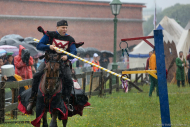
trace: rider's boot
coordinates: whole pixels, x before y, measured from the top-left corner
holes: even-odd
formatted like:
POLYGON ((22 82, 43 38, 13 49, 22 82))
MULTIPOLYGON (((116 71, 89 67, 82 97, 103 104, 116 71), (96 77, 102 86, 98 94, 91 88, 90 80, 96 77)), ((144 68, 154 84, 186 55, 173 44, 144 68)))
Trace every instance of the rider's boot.
POLYGON ((27 111, 29 112, 34 108, 36 99, 37 97, 37 93, 33 91, 32 90, 31 96, 29 100, 29 103, 27 107, 27 111))
POLYGON ((45 65, 45 64, 43 61, 38 68, 36 73, 33 75, 32 90, 31 96, 29 100, 29 103, 27 107, 27 111, 31 111, 35 105, 36 100, 37 96, 37 93, 39 85, 41 78, 42 75, 44 71, 43 72, 45 65))

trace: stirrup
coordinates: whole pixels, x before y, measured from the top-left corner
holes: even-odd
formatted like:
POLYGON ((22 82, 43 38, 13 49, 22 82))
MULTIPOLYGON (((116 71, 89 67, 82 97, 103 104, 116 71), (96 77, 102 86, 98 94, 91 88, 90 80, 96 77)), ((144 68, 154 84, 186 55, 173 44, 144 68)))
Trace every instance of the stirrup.
POLYGON ((73 112, 74 110, 72 105, 71 104, 67 104, 67 107, 69 111, 73 112))

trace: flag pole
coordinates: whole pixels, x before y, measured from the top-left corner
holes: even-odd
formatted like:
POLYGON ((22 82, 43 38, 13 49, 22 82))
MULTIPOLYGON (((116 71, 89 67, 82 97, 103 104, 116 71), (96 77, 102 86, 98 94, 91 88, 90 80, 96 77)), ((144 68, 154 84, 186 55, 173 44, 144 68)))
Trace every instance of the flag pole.
POLYGON ((154 30, 156 30, 156 24, 157 20, 156 15, 156 0, 155 1, 155 9, 153 22, 154 26, 154 30))

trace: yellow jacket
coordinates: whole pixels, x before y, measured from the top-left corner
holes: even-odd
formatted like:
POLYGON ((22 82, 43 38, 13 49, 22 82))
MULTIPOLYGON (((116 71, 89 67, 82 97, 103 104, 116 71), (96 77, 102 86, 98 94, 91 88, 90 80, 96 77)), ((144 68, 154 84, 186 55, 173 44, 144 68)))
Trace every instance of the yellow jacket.
POLYGON ((156 55, 153 53, 150 58, 149 61, 149 69, 152 70, 156 70, 156 55))
MULTIPOLYGON (((14 76, 17 81, 22 81, 22 77, 16 74, 14 76)), ((25 87, 24 85, 25 90, 29 89, 30 88, 26 85, 25 87)))

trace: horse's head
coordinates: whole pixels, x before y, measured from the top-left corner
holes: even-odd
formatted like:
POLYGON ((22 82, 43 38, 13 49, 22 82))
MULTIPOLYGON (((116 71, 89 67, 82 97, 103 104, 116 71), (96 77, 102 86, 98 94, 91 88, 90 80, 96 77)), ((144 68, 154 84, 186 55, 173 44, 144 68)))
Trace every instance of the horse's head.
POLYGON ((46 80, 45 84, 46 92, 50 93, 51 94, 55 92, 59 85, 60 84, 59 75, 60 61, 61 55, 53 54, 47 54, 46 53, 45 58, 47 61, 45 69, 46 71, 46 80))

